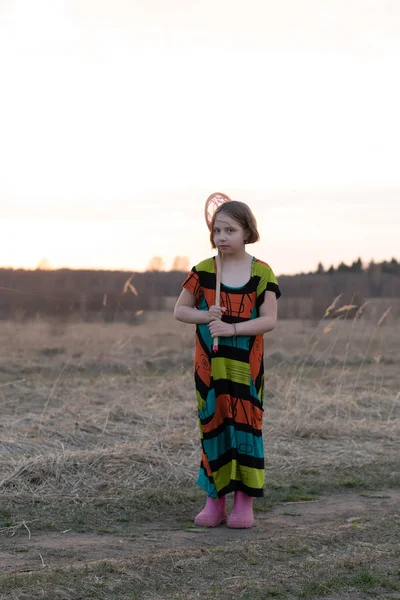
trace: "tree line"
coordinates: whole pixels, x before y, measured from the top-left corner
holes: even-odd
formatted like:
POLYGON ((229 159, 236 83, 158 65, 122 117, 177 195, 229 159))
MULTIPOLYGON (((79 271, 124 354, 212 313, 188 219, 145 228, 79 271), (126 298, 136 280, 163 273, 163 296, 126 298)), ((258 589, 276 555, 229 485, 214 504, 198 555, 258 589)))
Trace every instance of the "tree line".
POLYGON ((383 261, 380 263, 376 263, 372 260, 365 265, 360 257, 357 260, 348 265, 344 262, 342 262, 335 268, 332 264, 326 271, 322 262, 319 262, 316 271, 307 274, 327 274, 332 275, 336 273, 367 273, 372 275, 381 274, 391 274, 400 276, 400 264, 394 257, 389 261, 383 261))
MULTIPOLYGON (((172 299, 179 295, 183 281, 189 268, 166 271, 153 269, 138 273, 129 273, 125 271, 82 270, 60 269, 56 270, 40 269, 32 270, 14 269, 0 269, 0 319, 16 318, 23 321, 40 317, 53 317, 63 319, 76 319, 88 321, 101 319, 108 322, 121 321, 135 323, 143 311, 164 309, 166 296, 172 299)), ((321 263, 314 272, 279 276, 279 284, 282 291, 281 316, 293 317, 301 315, 303 309, 283 309, 288 299, 300 299, 290 305, 302 302, 312 307, 308 313, 314 318, 320 318, 333 299, 341 293, 343 304, 360 305, 369 298, 400 299, 400 264, 395 258, 388 261, 363 265, 360 258, 349 265, 342 263, 335 268, 324 269, 321 263)))

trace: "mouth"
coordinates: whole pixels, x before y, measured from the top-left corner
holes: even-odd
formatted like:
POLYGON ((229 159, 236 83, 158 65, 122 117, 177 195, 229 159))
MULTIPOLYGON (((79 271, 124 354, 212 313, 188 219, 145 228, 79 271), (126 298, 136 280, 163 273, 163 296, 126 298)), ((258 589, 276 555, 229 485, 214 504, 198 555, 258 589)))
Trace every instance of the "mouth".
POLYGON ((221 249, 225 249, 228 248, 228 245, 219 245, 218 247, 221 249))

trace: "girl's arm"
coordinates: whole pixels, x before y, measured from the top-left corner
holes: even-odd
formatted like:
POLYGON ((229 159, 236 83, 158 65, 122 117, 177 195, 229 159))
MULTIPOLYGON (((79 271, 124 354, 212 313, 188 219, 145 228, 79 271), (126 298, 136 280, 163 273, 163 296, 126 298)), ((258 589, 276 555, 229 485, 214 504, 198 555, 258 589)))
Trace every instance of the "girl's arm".
POLYGON ((259 318, 236 324, 237 335, 256 335, 266 333, 273 330, 275 328, 277 319, 277 301, 276 294, 270 290, 265 293, 265 299, 259 310, 259 318))
POLYGON ((208 311, 198 310, 195 307, 195 297, 192 293, 185 289, 183 289, 176 303, 174 311, 174 317, 179 321, 192 324, 206 324, 210 322, 210 316, 208 311))
POLYGON ((174 311, 174 316, 176 319, 185 323, 194 324, 207 324, 215 320, 220 321, 227 307, 223 307, 214 305, 210 307, 208 311, 204 310, 197 310, 195 307, 195 297, 192 293, 185 289, 183 289, 176 303, 174 311))
POLYGON ((277 318, 277 301, 275 293, 271 291, 267 291, 265 295, 265 299, 259 310, 259 317, 246 321, 241 322, 234 325, 221 321, 211 321, 209 325, 210 332, 213 337, 229 337, 235 335, 235 328, 237 336, 242 335, 251 336, 263 334, 274 329, 277 318))

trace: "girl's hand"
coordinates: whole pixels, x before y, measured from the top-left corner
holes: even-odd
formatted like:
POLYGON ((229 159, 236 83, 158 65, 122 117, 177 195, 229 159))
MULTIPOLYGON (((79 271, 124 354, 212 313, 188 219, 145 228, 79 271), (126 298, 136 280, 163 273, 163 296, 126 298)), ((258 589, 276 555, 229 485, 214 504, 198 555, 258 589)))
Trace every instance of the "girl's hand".
POLYGON ((212 305, 208 311, 209 317, 209 323, 215 320, 221 320, 221 319, 223 315, 226 310, 226 307, 216 306, 218 305, 212 305))
POLYGON ((233 325, 220 320, 215 320, 210 322, 208 326, 212 337, 232 337, 235 333, 235 329, 233 325))

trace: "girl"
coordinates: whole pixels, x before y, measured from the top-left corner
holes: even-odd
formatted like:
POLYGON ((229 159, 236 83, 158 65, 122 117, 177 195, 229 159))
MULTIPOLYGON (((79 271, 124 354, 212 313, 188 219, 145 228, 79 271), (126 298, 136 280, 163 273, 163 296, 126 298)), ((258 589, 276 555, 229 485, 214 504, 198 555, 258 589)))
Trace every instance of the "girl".
POLYGON ((194 374, 202 445, 202 458, 197 482, 207 495, 206 505, 194 520, 197 525, 216 527, 226 520, 229 528, 247 528, 253 525, 253 497, 262 496, 264 481, 264 454, 262 434, 264 379, 263 350, 263 334, 275 328, 277 314, 277 299, 281 295, 275 275, 268 265, 246 252, 245 245, 259 241, 256 219, 247 205, 237 201, 229 201, 219 206, 213 216, 210 238, 212 248, 218 248, 222 255, 220 307, 215 305, 216 271, 216 257, 209 258, 194 266, 183 284, 183 290, 175 305, 174 315, 177 320, 196 325, 195 370, 194 374), (234 492, 234 502, 231 514, 227 519, 225 500, 228 492, 234 492), (212 348, 214 336, 219 338, 218 350, 214 353, 212 348))

